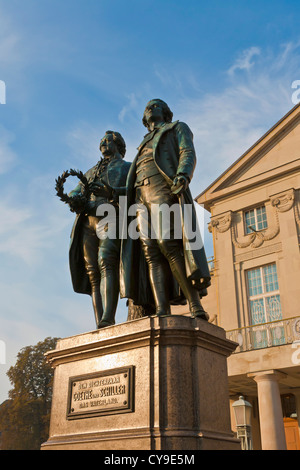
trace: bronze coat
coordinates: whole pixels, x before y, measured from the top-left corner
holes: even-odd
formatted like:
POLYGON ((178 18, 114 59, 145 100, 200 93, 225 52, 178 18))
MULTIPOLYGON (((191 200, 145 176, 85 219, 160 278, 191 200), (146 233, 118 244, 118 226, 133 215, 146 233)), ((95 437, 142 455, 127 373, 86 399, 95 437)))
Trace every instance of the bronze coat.
MULTIPOLYGON (((138 149, 140 151, 144 144, 153 137, 153 157, 158 169, 171 188, 175 175, 184 174, 191 182, 196 164, 196 156, 193 141, 193 136, 191 131, 185 123, 177 121, 173 123, 165 123, 157 132, 154 137, 152 133, 147 134, 138 149)), ((140 241, 127 238, 123 236, 121 252, 120 275, 120 292, 122 298, 131 298, 136 304, 143 305, 153 303, 148 276, 148 269, 140 245, 140 241)), ((205 251, 203 246, 199 249, 192 249, 186 237, 183 225, 183 245, 187 274, 199 291, 201 297, 207 294, 206 288, 210 285, 210 276, 205 251)), ((128 207, 135 203, 135 191, 134 186, 136 175, 136 163, 139 152, 132 164, 127 177, 127 199, 128 207)), ((190 205, 193 228, 198 227, 196 213, 191 193, 188 188, 179 198, 179 203, 183 215, 185 210, 185 205, 190 205)), ((173 281, 170 287, 170 297, 171 303, 182 303, 182 296, 178 285, 170 272, 170 277, 173 281)))
MULTIPOLYGON (((81 230, 85 214, 77 215, 72 229, 70 243, 69 258, 69 262, 72 282, 74 291, 78 293, 87 294, 91 295, 91 288, 89 279, 85 267, 82 246, 82 230, 81 230)), ((113 187, 124 187, 126 184, 126 179, 131 163, 125 161, 121 158, 114 158, 108 165, 107 169, 101 176, 106 183, 113 187)), ((95 171, 98 165, 96 165, 88 171, 85 175, 89 183, 94 182, 95 178, 95 171)), ((81 192, 81 186, 79 185, 73 192, 81 192)))

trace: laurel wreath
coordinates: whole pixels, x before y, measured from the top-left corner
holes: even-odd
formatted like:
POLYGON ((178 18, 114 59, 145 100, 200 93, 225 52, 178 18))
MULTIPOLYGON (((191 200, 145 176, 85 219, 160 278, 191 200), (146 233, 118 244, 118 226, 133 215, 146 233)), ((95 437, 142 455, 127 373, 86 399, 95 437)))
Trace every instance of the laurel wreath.
POLYGON ((61 201, 69 205, 71 212, 81 213, 84 209, 90 192, 89 188, 89 184, 87 179, 82 172, 78 170, 71 169, 66 171, 54 181, 57 183, 55 187, 57 195, 61 201), (69 176, 75 176, 82 182, 83 186, 83 191, 80 195, 76 195, 71 197, 67 195, 64 191, 64 185, 66 181, 69 176))

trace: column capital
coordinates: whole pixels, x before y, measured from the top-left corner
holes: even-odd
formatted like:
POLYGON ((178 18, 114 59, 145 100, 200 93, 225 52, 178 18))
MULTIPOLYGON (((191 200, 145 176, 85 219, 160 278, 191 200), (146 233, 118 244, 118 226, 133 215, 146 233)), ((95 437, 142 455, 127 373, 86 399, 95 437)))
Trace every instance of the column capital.
POLYGON ((271 369, 273 370, 259 371, 247 374, 248 377, 251 378, 257 382, 262 381, 278 381, 282 380, 286 378, 286 374, 277 370, 271 369))

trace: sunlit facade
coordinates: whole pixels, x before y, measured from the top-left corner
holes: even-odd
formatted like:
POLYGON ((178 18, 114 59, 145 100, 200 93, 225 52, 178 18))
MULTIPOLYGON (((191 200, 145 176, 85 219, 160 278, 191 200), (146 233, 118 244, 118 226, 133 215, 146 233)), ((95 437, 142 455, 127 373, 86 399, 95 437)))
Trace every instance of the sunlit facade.
POLYGON ((252 405, 252 437, 254 449, 300 449, 299 429, 300 411, 300 257, 299 249, 300 231, 300 104, 296 106, 285 116, 201 194, 196 199, 211 215, 210 229, 214 244, 214 259, 211 263, 212 283, 208 297, 203 299, 203 304, 210 315, 211 321, 225 329, 229 338, 238 344, 236 351, 228 360, 230 398, 233 403, 242 394, 252 405))

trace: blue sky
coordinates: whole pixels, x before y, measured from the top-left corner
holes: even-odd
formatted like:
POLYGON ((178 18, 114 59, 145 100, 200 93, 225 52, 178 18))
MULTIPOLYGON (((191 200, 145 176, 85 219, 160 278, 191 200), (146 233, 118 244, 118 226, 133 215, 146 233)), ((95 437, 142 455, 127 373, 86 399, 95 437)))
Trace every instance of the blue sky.
MULTIPOLYGON (((292 107, 292 81, 300 79, 300 39, 299 24, 300 4, 296 1, 250 1, 151 0, 0 0, 0 79, 6 83, 6 104, 0 104, 0 340, 6 345, 6 364, 0 364, 0 403, 6 398, 10 385, 5 372, 15 361, 17 352, 24 346, 34 344, 48 336, 66 337, 95 329, 90 297, 73 293, 69 274, 68 257, 69 237, 74 217, 55 195, 53 180, 66 169, 77 168, 85 171, 96 163, 99 156, 98 143, 108 128, 121 132, 127 143, 126 160, 133 161, 137 147, 146 131, 141 122, 144 106, 151 98, 161 98, 168 103, 176 118, 186 122, 194 133, 198 164, 191 187, 194 198, 200 193, 292 107)), ((203 236, 208 257, 213 255, 212 243, 206 228, 210 216, 205 215, 203 236)), ((126 320, 125 303, 121 301, 117 315, 118 323, 126 320)))

